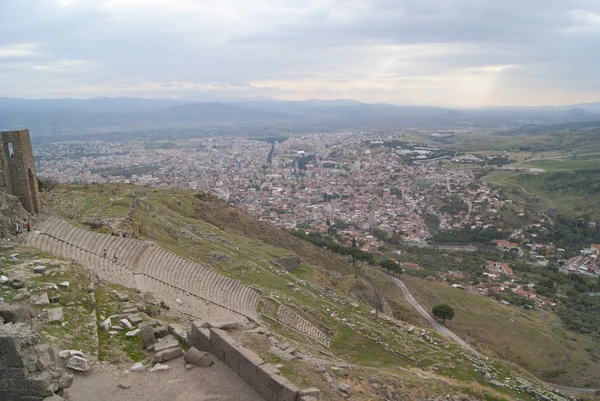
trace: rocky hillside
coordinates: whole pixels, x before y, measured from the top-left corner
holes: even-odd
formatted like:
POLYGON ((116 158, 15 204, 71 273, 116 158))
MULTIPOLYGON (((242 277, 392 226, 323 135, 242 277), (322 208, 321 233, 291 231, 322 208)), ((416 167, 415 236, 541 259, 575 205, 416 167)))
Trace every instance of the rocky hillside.
MULTIPOLYGON (((92 247, 99 248, 92 239, 101 234, 124 236, 134 240, 132 250, 152 244, 206 267, 224 277, 220 283, 233 279, 260 290, 261 296, 257 306, 258 321, 229 327, 231 336, 276 368, 278 373, 300 388, 315 387, 321 392, 321 399, 337 400, 410 399, 488 399, 501 400, 565 399, 560 395, 546 389, 527 373, 508 363, 474 355, 433 332, 416 315, 390 280, 382 272, 369 266, 348 264, 343 258, 312 246, 286 233, 256 221, 238 210, 198 193, 123 185, 64 186, 45 196, 49 212, 84 231, 79 231, 63 226, 58 231, 41 224, 37 227, 46 232, 56 232, 51 248, 79 260, 84 265, 100 256, 92 247), (383 312, 378 314, 372 309, 380 297, 383 301, 383 312)), ((108 306, 96 307, 98 346, 91 345, 89 352, 101 361, 113 362, 114 355, 121 355, 114 363, 130 364, 140 361, 143 365, 152 364, 152 358, 144 348, 140 337, 126 338, 125 333, 102 330, 115 322, 106 322, 107 318, 124 312, 109 305, 116 299, 111 289, 139 301, 141 319, 151 319, 156 310, 167 319, 177 319, 188 325, 190 314, 178 313, 186 307, 185 291, 176 288, 164 278, 165 286, 156 294, 140 294, 104 281, 97 282, 94 292, 97 303, 108 302, 108 306), (155 300, 147 310, 143 301, 148 296, 155 300)), ((129 258, 120 255, 119 265, 126 269, 129 258)), ((45 246, 51 237, 46 234, 37 246, 45 246)), ((150 259, 141 269, 155 269, 150 259)), ((118 241, 122 250, 128 248, 129 241, 118 241)), ((180 260, 171 255, 165 265, 176 267, 168 261, 180 260)))
POLYGON ((34 221, 33 217, 24 209, 16 196, 7 193, 0 189, 0 239, 14 239, 16 236, 17 223, 18 224, 22 232, 26 230, 26 225, 28 222, 33 223, 34 221))

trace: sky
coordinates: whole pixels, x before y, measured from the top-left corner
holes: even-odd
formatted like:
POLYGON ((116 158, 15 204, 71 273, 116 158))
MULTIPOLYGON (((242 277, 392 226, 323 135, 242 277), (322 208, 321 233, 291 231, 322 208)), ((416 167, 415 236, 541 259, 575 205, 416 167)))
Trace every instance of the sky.
POLYGON ((287 100, 348 98, 368 102, 468 107, 507 105, 553 105, 600 101, 600 0, 47 0, 0 0, 0 97, 41 98, 115 96, 201 100, 272 98, 287 100))

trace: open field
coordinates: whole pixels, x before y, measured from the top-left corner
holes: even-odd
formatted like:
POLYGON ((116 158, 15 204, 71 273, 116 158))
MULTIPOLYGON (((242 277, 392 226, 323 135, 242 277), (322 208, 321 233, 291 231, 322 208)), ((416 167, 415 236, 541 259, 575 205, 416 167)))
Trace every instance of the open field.
POLYGON ((584 170, 589 170, 598 169, 600 166, 600 153, 588 153, 590 154, 579 155, 570 157, 560 156, 541 156, 537 159, 529 160, 520 164, 519 167, 524 167, 541 168, 548 172, 567 170, 571 171, 584 170))
POLYGON ((559 213, 574 217, 589 214, 590 218, 598 218, 600 214, 600 196, 596 193, 585 193, 595 185, 596 178, 587 176, 574 172, 572 176, 553 176, 549 173, 529 174, 496 170, 483 177, 484 181, 491 185, 499 187, 505 191, 508 198, 518 201, 527 208, 534 211, 543 213, 554 207, 559 213), (527 198, 531 196, 539 196, 539 203, 527 203, 527 198), (577 191, 576 185, 585 186, 584 190, 577 191))
POLYGON ((417 301, 429 310, 436 304, 447 303, 454 308, 456 314, 454 319, 446 324, 450 329, 470 344, 487 355, 504 359, 524 367, 542 379, 558 383, 567 383, 571 386, 596 387, 600 386, 600 371, 597 367, 600 360, 600 346, 594 338, 568 331, 563 327, 559 318, 552 311, 534 310, 529 311, 515 306, 505 306, 487 297, 457 289, 449 286, 411 277, 404 277, 403 280, 417 301))

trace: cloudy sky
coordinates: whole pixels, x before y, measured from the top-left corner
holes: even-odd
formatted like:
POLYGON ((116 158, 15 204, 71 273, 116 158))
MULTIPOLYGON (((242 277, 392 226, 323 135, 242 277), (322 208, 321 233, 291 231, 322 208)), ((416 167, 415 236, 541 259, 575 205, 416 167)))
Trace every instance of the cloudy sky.
POLYGON ((115 96, 203 99, 265 97, 294 100, 313 98, 350 98, 367 102, 464 106, 565 104, 600 100, 600 0, 0 0, 0 96, 33 98, 115 96))

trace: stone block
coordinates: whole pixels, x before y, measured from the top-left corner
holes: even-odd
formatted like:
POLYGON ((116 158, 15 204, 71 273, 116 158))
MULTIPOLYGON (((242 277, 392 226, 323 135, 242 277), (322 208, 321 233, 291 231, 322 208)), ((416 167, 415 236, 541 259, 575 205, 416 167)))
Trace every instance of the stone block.
POLYGON ((271 380, 271 376, 273 375, 277 375, 281 372, 271 364, 267 363, 268 364, 264 364, 257 367, 257 380, 261 382, 266 384, 271 380))
POLYGON ((299 389, 295 384, 291 383, 288 379, 284 378, 283 389, 282 388, 281 398, 285 401, 296 401, 299 391, 299 389))
POLYGON ((253 351, 244 347, 239 347, 238 350, 240 354, 240 359, 246 361, 250 364, 257 366, 264 364, 264 360, 257 354, 253 351))
POLYGON ((211 343, 211 335, 209 329, 200 328, 194 329, 193 327, 192 331, 192 335, 196 339, 189 343, 193 345, 197 348, 201 350, 212 352, 211 343))
POLYGON ((149 346, 154 345, 156 341, 154 335, 154 331, 152 327, 150 326, 145 326, 141 328, 141 335, 144 347, 146 350, 149 346))
POLYGON ((155 343, 154 348, 155 352, 159 352, 167 349, 180 347, 178 340, 171 336, 167 336, 169 337, 165 337, 162 341, 155 343))
POLYGON ((169 332, 174 336, 180 341, 187 345, 191 345, 190 344, 188 340, 187 332, 182 326, 174 324, 169 324, 168 327, 169 332))
POLYGON ((192 347, 185 353, 184 360, 189 363, 201 367, 208 367, 212 365, 213 361, 209 353, 200 351, 194 347, 192 347))
POLYGON ((299 390, 299 397, 303 397, 308 396, 312 397, 318 400, 319 397, 321 392, 318 388, 312 387, 311 388, 299 390))
POLYGON ((128 316, 129 321, 134 325, 138 325, 138 324, 142 323, 143 319, 142 318, 140 315, 136 313, 137 314, 132 314, 128 316))
POLYGON ((168 328, 163 326, 158 326, 160 327, 156 327, 153 329, 155 338, 159 339, 169 335, 168 328))
POLYGON ((200 327, 205 328, 215 328, 225 330, 233 330, 242 328, 246 322, 241 318, 230 317, 226 317, 217 318, 215 317, 203 322, 200 327))
POLYGON ((52 308, 47 310, 47 314, 48 320, 49 323, 60 322, 64 321, 64 313, 62 308, 52 308))
POLYGON ((81 357, 77 356, 72 356, 69 359, 68 363, 67 361, 67 367, 76 371, 85 372, 87 372, 91 370, 91 368, 87 360, 81 357))
POLYGON ((168 361, 184 355, 184 350, 180 347, 176 347, 178 348, 171 348, 163 350, 159 352, 155 353, 153 361, 154 363, 158 363, 168 361))
POLYGON ((0 317, 4 318, 5 323, 12 323, 23 322, 31 325, 34 312, 29 308, 23 305, 17 305, 2 303, 0 303, 0 317))

